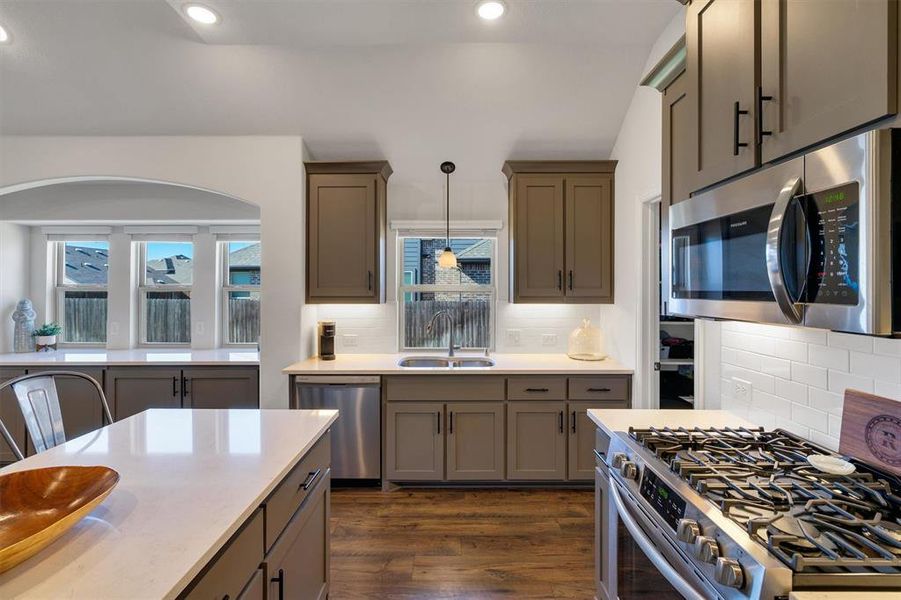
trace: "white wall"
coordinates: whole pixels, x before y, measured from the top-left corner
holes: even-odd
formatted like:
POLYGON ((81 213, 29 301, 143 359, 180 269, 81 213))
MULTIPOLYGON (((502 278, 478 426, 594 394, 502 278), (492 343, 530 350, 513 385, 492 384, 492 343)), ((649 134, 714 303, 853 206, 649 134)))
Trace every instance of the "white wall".
MULTIPOLYGON (((301 311, 304 295, 304 239, 303 216, 304 197, 303 142, 298 136, 204 136, 104 137, 3 136, 0 140, 0 195, 34 186, 35 182, 71 178, 121 177, 165 182, 213 191, 240 199, 260 207, 261 233, 264 244, 262 257, 263 283, 262 287, 261 384, 261 406, 266 407, 285 407, 288 399, 287 379, 280 369, 302 357, 301 338, 301 311)), ((0 245, 0 262, 6 271, 7 256, 0 245)))
MULTIPOLYGON (((616 170, 615 229, 616 233, 615 252, 616 260, 615 287, 616 303, 606 320, 610 351, 625 364, 635 369, 633 396, 636 406, 640 407, 647 369, 640 359, 641 348, 639 344, 641 310, 640 306, 642 274, 640 269, 642 252, 641 210, 644 202, 660 195, 662 188, 662 113, 660 93, 651 88, 638 87, 634 94, 610 157, 619 161, 616 170)), ((646 61, 645 73, 656 64, 684 32, 684 15, 681 10, 660 35, 646 61)))
POLYGON ((708 321, 707 326, 721 328, 721 344, 716 348, 718 356, 709 360, 717 360, 721 406, 767 428, 779 427, 787 429, 831 449, 837 449, 840 433, 844 391, 849 388, 884 396, 901 401, 901 340, 844 334, 815 329, 733 322, 713 323, 708 321), (734 379, 750 383, 752 390, 749 398, 740 398, 734 388, 734 379))
MULTIPOLYGON (((515 305, 509 303, 508 194, 505 178, 498 169, 498 176, 492 181, 459 181, 451 175, 451 222, 489 220, 503 222, 503 228, 497 232, 497 261, 494 268, 497 285, 496 335, 495 348, 497 352, 524 353, 557 353, 566 351, 568 334, 580 324, 583 318, 589 318, 597 325, 613 307, 593 305, 515 305), (519 330, 520 344, 514 344, 507 334, 508 330, 519 330), (543 345, 544 334, 553 336, 553 343, 543 345)), ((398 306, 396 299, 398 274, 397 235, 389 229, 387 260, 387 303, 382 305, 320 305, 314 309, 316 319, 337 321, 337 351, 345 353, 389 353, 398 351, 398 306)), ((445 215, 444 178, 435 166, 436 177, 431 180, 400 184, 388 183, 388 220, 444 221, 445 215)))
POLYGON ((30 232, 28 227, 7 223, 0 222, 0 288, 0 352, 13 352, 13 336, 14 324, 11 318, 17 303, 21 299, 27 297, 30 283, 30 232))

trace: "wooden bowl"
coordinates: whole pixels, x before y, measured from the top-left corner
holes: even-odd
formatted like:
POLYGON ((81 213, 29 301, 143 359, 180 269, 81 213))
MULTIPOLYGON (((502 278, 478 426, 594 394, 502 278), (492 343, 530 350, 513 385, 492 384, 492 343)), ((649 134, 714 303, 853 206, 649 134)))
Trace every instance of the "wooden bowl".
POLYGON ((61 466, 15 472, 0 476, 0 572, 6 571, 37 553, 73 526, 106 498, 119 481, 119 474, 114 470, 100 466, 61 466))

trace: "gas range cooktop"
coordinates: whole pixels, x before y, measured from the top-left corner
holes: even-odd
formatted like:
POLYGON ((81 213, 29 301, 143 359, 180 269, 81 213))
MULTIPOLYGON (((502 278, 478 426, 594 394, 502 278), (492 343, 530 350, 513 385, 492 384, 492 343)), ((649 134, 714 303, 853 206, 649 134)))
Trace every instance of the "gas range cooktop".
POLYGON ((901 482, 891 475, 855 462, 856 472, 846 475, 827 474, 812 466, 807 460, 810 455, 833 453, 783 430, 766 431, 762 429, 686 429, 629 429, 630 436, 668 465, 670 470, 747 531, 748 535, 796 573, 844 573, 901 574, 901 482))

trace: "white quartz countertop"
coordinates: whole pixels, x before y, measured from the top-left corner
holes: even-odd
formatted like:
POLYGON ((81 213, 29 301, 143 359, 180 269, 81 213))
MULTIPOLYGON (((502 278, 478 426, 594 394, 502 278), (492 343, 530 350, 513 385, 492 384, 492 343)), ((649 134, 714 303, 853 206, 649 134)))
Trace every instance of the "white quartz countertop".
POLYGON ((757 426, 728 411, 722 410, 680 410, 616 409, 589 409, 588 413, 591 420, 610 435, 620 432, 628 432, 629 428, 669 427, 674 429, 682 427, 689 428, 700 427, 704 428, 713 427, 755 427, 757 426))
POLYGON ((238 348, 202 350, 180 349, 155 349, 109 350, 80 348, 82 349, 62 349, 50 352, 40 352, 0 354, 0 366, 88 366, 92 365, 105 366, 154 365, 164 366, 179 365, 214 366, 223 365, 259 365, 259 353, 254 349, 242 349, 238 348))
POLYGON ((899 596, 899 592, 885 592, 863 591, 858 592, 844 591, 821 591, 817 592, 793 592, 789 595, 790 600, 890 600, 896 600, 899 596))
MULTIPOLYGON (((404 368, 398 366, 398 361, 405 356, 416 356, 420 354, 341 354, 331 361, 324 361, 315 357, 293 364, 283 369, 283 373, 291 375, 359 375, 366 374, 379 375, 470 374, 602 374, 632 374, 633 370, 623 366, 611 358, 600 361, 586 361, 574 360, 563 354, 493 354, 489 357, 495 361, 495 366, 484 368, 404 368)), ((480 354, 472 354, 461 352, 456 356, 483 356, 480 354)), ((439 356, 442 354, 437 352, 422 356, 439 356)))
POLYGON ((156 409, 141 413, 4 468, 0 474, 32 468, 65 465, 103 465, 117 470, 122 478, 110 495, 87 517, 41 552, 0 576, 0 598, 71 599, 150 599, 173 598, 184 589, 339 416, 335 410, 218 410, 156 409))

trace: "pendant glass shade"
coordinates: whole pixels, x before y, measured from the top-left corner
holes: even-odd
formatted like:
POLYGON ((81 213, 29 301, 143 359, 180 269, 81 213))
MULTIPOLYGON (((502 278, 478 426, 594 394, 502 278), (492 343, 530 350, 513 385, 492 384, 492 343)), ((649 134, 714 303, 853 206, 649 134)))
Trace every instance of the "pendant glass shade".
POLYGON ((457 259, 450 247, 446 247, 443 252, 439 256, 438 261, 438 265, 442 268, 457 268, 457 259))

